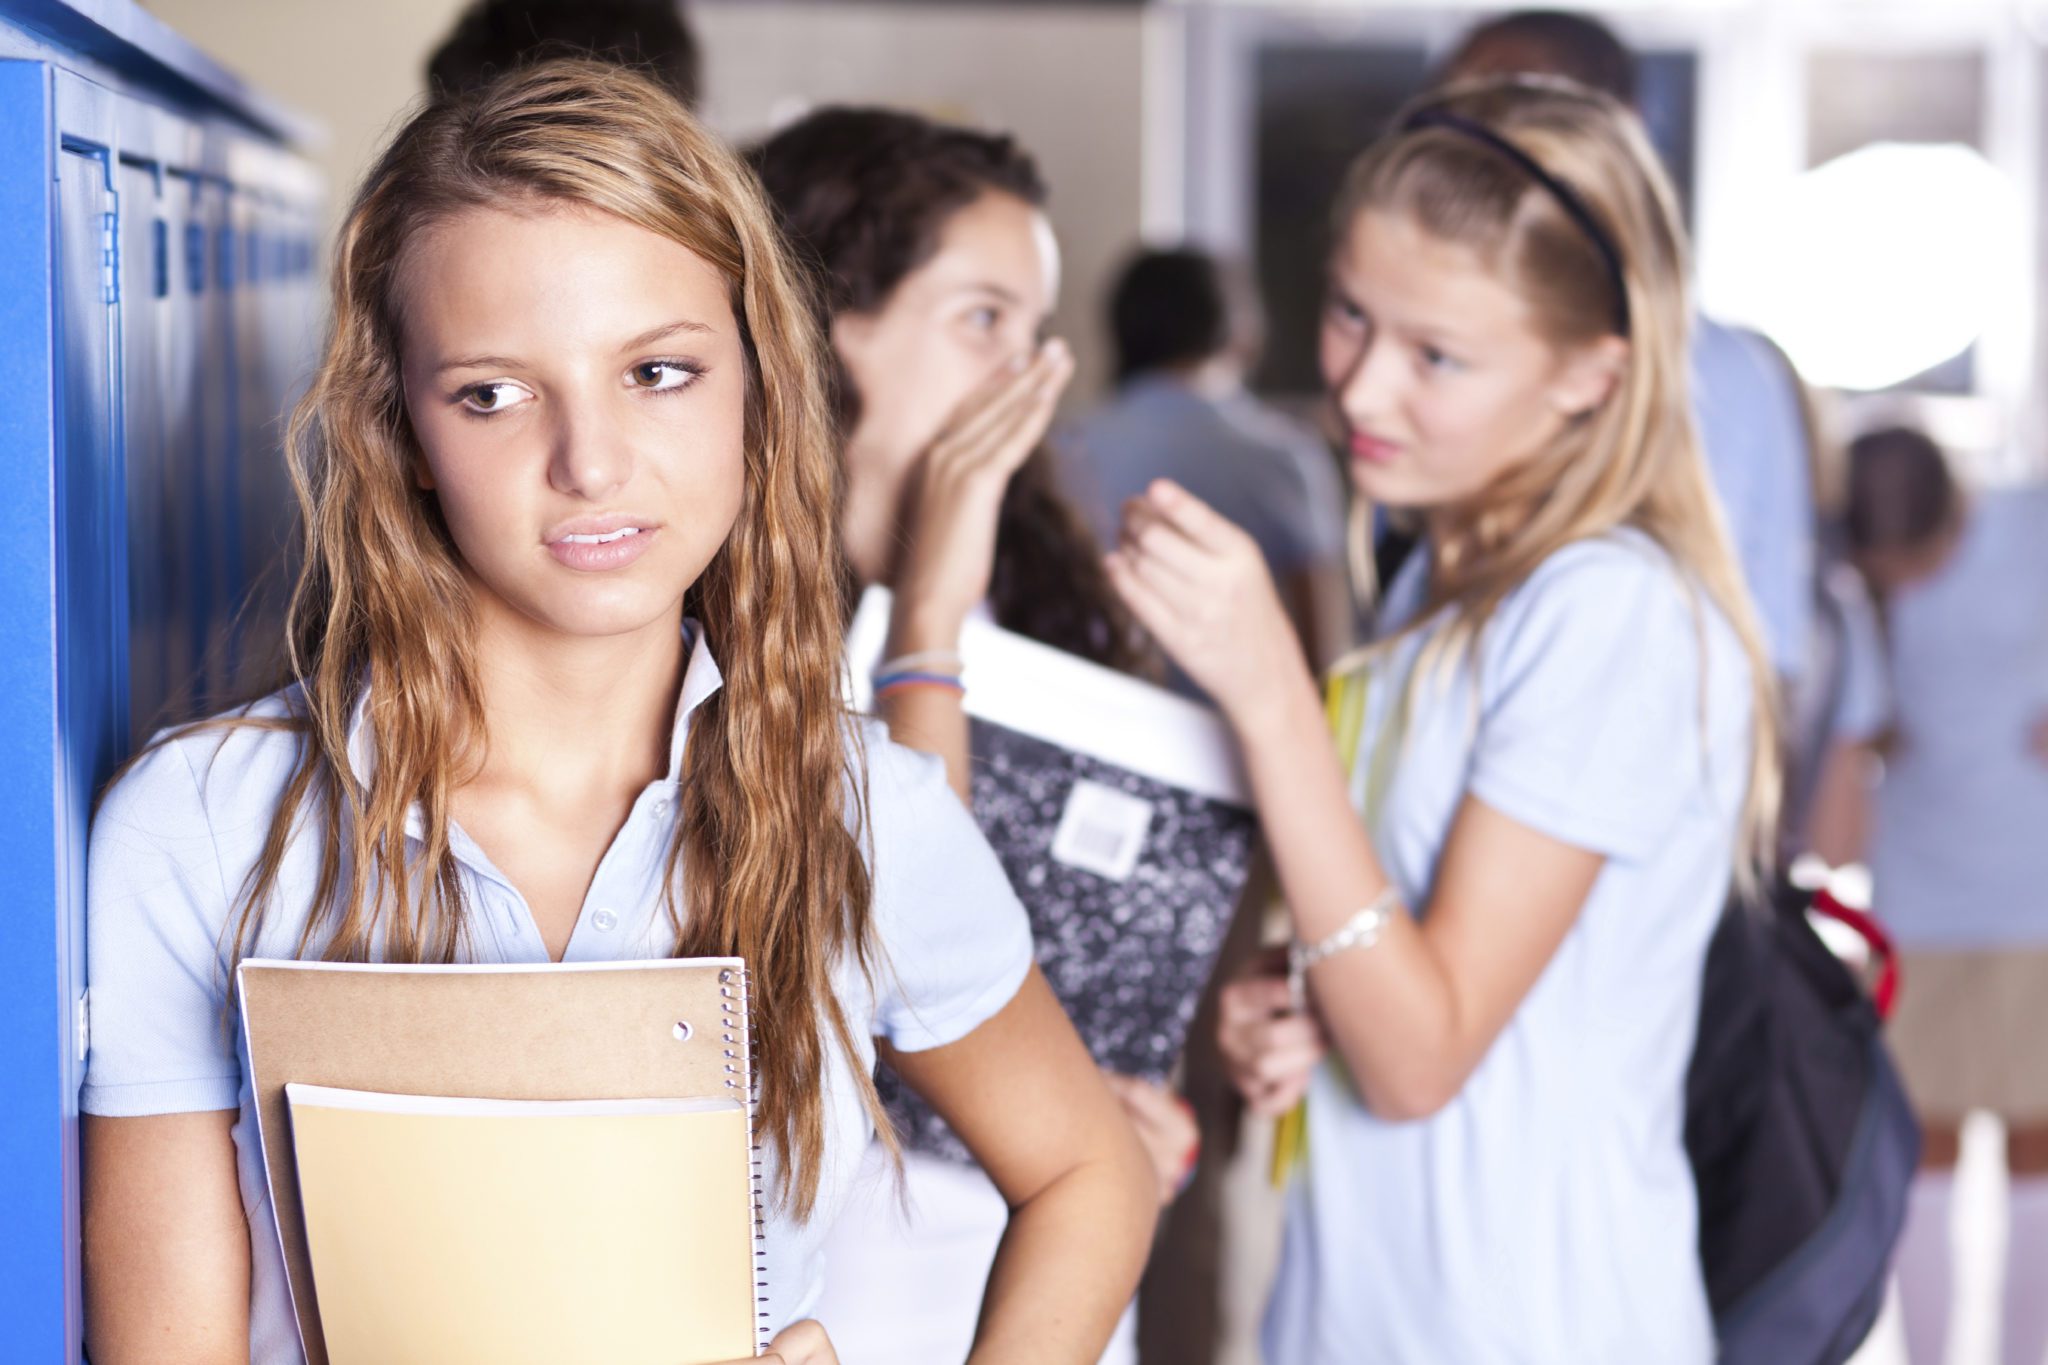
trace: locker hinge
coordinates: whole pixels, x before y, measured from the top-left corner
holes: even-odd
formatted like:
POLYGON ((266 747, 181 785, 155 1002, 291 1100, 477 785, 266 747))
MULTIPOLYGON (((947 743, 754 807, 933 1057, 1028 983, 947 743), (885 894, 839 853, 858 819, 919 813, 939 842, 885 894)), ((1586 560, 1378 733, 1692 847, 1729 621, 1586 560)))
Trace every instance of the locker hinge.
POLYGON ((118 213, 110 211, 102 213, 102 263, 103 301, 109 304, 119 303, 118 213))

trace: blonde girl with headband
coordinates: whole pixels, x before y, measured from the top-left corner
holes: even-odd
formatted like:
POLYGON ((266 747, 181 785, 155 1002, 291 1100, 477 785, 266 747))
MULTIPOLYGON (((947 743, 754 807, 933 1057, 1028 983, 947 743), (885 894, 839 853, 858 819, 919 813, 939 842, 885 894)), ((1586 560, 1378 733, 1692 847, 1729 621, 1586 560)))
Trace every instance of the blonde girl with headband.
POLYGON ((753 973, 767 1185, 767 1316, 778 1360, 830 1365, 829 1327, 809 1321, 826 1273, 820 1248, 881 1113, 869 1078, 878 1045, 963 1136, 1017 1211, 990 1284, 973 1360, 1094 1360, 1136 1283, 1153 1218, 1153 1177, 1127 1121, 1034 967, 1026 918, 938 763, 853 725, 842 696, 837 470, 823 343, 753 176, 656 84, 619 69, 580 61, 529 68, 470 95, 437 97, 401 128, 357 194, 337 247, 331 342, 290 434, 305 540, 286 647, 289 686, 247 707, 158 739, 107 794, 93 833, 88 900, 93 1043, 84 1091, 87 1342, 96 1363, 300 1360, 227 985, 236 956, 529 963, 740 955, 753 973))
POLYGON ((1250 539, 1169 483, 1131 501, 1111 574, 1139 618, 1228 715, 1240 738, 1292 920, 1291 975, 1233 982, 1220 1025, 1233 1074, 1256 1111, 1279 1115, 1306 1093, 1305 1145, 1291 1173, 1282 1259, 1264 1325, 1268 1360, 1705 1365, 1715 1347, 1697 1256, 1694 1186, 1682 1143, 1682 1095, 1707 945, 1732 879, 1771 828, 1775 778, 1767 664, 1687 415, 1685 246, 1669 189, 1635 120, 1610 99, 1569 85, 1505 82, 1455 88, 1414 109, 1352 167, 1339 196, 1319 352, 1361 502, 1412 510, 1427 537, 1380 602, 1379 638, 1330 689, 1345 752, 1333 752, 1326 708, 1250 539))

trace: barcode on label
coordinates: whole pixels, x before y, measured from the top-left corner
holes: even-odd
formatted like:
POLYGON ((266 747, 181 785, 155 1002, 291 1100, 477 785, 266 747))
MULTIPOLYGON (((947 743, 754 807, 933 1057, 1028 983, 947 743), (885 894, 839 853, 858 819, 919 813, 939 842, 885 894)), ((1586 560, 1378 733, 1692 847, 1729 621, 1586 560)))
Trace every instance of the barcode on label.
POLYGON ((1136 867, 1153 814, 1152 804, 1144 799, 1083 778, 1072 788, 1051 845, 1051 856, 1057 861, 1119 882, 1128 878, 1136 867))

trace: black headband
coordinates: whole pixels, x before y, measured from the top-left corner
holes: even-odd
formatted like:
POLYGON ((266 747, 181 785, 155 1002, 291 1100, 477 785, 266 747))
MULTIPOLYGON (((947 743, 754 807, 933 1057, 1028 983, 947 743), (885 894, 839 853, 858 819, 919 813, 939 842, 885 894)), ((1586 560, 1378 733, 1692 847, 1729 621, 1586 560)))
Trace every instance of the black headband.
POLYGON ((1601 255, 1614 290, 1617 333, 1626 338, 1630 333, 1630 312, 1621 254, 1613 240, 1571 186, 1554 176, 1519 146, 1480 122, 1440 108, 1425 108, 1411 115, 1400 127, 1403 133, 1439 127, 1481 143, 1509 159, 1546 190, 1582 230, 1601 255))

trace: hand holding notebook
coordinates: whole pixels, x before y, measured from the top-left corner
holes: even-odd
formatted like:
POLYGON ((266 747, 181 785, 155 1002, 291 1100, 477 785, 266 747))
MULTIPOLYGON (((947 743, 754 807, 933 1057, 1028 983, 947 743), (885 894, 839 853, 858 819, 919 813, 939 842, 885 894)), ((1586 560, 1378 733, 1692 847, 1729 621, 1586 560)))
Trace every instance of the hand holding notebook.
POLYGON ((805 1320, 793 1324, 780 1333, 769 1343, 765 1357, 724 1363, 730 1365, 768 1365, 839 1365, 839 1359, 823 1326, 814 1320, 805 1320))
POLYGON ((600 1359, 656 1365, 709 1365, 758 1349, 757 1191, 752 1147, 745 970, 736 960, 439 967, 247 961, 238 969, 243 1018, 271 1195, 309 1365, 443 1365, 600 1359))

